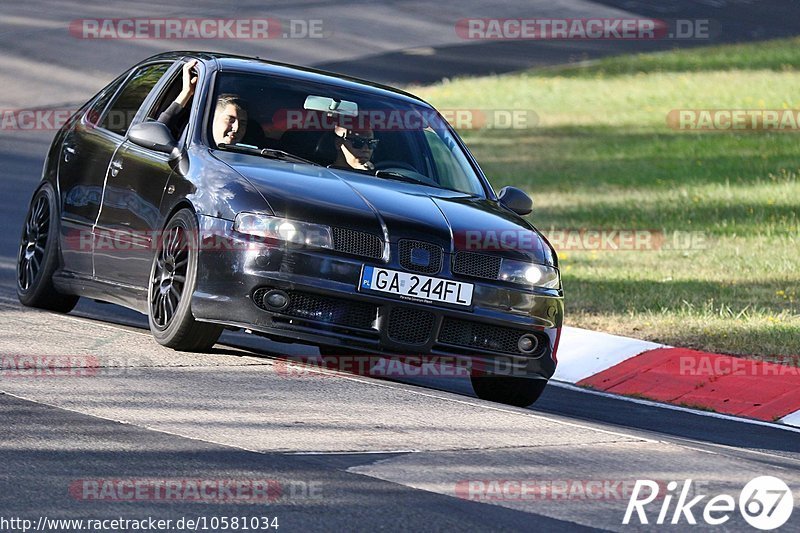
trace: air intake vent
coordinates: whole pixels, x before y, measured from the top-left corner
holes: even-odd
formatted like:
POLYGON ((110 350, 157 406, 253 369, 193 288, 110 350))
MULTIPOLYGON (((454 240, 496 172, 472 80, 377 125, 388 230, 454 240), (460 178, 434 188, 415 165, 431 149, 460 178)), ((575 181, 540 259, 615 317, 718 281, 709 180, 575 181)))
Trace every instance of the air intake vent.
POLYGON ((455 257, 453 268, 453 273, 466 276, 497 280, 500 271, 502 258, 498 257, 468 252, 458 252, 455 257))
MULTIPOLYGON (((289 298, 289 305, 283 310, 278 312, 283 315, 287 315, 310 320, 363 329, 370 329, 374 327, 377 315, 377 306, 361 302, 347 301, 314 294, 296 291, 287 291, 289 298)), ((262 300, 270 289, 266 288, 260 288, 253 293, 253 301, 259 307, 266 310, 271 310, 262 300)))
POLYGON ((384 244, 381 238, 373 234, 342 228, 333 227, 332 230, 334 242, 334 249, 344 253, 365 257, 380 259, 383 255, 383 250, 384 244))
POLYGON ((388 337, 396 342, 421 345, 427 343, 431 336, 435 321, 435 317, 432 313, 419 310, 403 308, 394 308, 391 312, 388 320, 387 329, 387 333, 388 337))
POLYGON ((547 350, 549 346, 549 339, 546 334, 520 329, 510 328, 456 319, 447 317, 443 321, 438 338, 438 342, 478 350, 482 349, 534 358, 542 356, 547 350), (530 353, 523 353, 519 348, 520 338, 526 335, 532 335, 539 341, 536 350, 530 353))

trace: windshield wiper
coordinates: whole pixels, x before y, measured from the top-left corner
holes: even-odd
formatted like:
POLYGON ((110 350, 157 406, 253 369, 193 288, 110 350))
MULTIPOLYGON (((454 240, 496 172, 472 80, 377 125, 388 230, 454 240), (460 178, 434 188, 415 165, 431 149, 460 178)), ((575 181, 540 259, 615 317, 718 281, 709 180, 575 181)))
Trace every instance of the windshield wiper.
POLYGON ((267 158, 308 164, 317 166, 321 166, 320 164, 282 150, 266 148, 260 148, 248 146, 225 144, 227 143, 218 144, 218 148, 225 150, 261 156, 267 158))
POLYGON ((373 173, 377 177, 387 178, 410 183, 419 184, 431 185, 431 184, 423 180, 418 179, 411 176, 406 175, 399 172, 384 170, 378 170, 373 173))
POLYGON ((436 183, 431 180, 430 182, 422 180, 394 171, 380 170, 373 173, 377 177, 382 177, 415 184, 421 184, 445 190, 466 194, 472 197, 476 196, 476 195, 457 189, 436 183))

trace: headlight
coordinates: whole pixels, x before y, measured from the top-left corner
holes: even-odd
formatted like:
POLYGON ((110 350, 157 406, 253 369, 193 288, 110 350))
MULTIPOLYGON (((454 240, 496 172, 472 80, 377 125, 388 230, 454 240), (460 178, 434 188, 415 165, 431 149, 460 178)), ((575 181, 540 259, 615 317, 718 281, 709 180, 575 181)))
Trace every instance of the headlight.
POLYGON ((235 231, 241 233, 269 239, 279 240, 294 244, 332 249, 333 245, 331 230, 328 226, 296 221, 274 216, 244 212, 237 215, 233 226, 235 231))
POLYGON ((560 276, 557 269, 549 266, 513 260, 503 259, 498 277, 500 280, 532 286, 548 288, 560 288, 560 276))

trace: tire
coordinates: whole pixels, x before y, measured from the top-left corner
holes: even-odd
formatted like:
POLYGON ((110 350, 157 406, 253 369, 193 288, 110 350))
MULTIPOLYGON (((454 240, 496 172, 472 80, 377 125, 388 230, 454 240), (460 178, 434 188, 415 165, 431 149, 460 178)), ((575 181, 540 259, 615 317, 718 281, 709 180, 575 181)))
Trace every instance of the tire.
POLYGON ((200 352, 209 350, 217 341, 223 330, 221 326, 196 321, 191 310, 191 300, 196 284, 198 249, 197 243, 198 227, 195 214, 190 209, 182 209, 171 218, 161 234, 150 272, 148 283, 148 319, 151 332, 158 343, 175 350, 191 352, 200 352))
POLYGON ((52 276, 59 266, 60 261, 58 216, 56 195, 51 184, 45 182, 34 195, 29 208, 22 231, 17 260, 16 276, 17 295, 20 302, 26 306, 66 313, 72 310, 79 300, 78 296, 59 293, 52 284, 52 276))
POLYGON ((541 395, 545 389, 547 381, 542 379, 533 379, 514 377, 481 375, 483 376, 471 376, 473 390, 480 399, 516 406, 525 407, 532 405, 541 395))

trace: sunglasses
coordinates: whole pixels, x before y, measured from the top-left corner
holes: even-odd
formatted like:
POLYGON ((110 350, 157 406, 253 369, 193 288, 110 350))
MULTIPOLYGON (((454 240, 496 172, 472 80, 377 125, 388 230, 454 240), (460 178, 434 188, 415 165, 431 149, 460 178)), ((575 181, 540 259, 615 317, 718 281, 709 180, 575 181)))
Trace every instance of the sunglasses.
POLYGON ((369 139, 356 136, 357 137, 348 137, 346 134, 340 137, 340 138, 349 143, 352 147, 356 149, 362 149, 365 145, 369 147, 369 149, 374 150, 377 146, 380 140, 376 139, 369 139))

